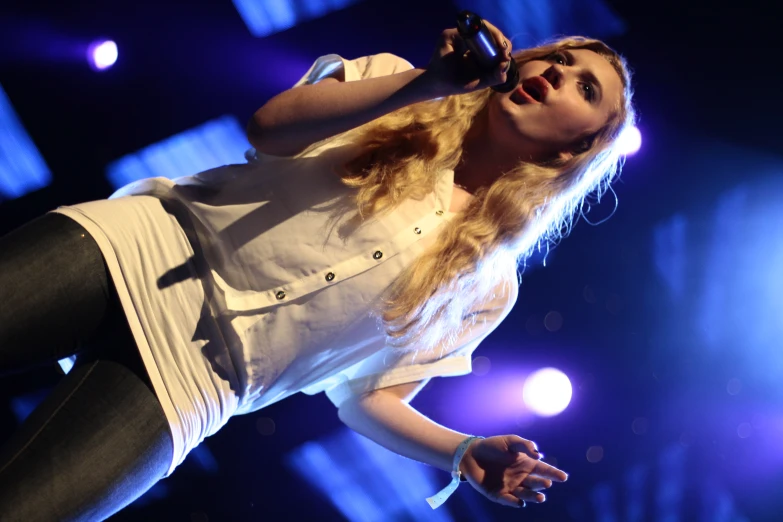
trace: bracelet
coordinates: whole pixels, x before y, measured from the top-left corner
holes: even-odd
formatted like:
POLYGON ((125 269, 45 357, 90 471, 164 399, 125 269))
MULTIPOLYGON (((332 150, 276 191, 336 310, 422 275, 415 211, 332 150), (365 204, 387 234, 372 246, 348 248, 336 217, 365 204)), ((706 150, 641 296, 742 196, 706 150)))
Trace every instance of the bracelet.
POLYGON ((450 497, 457 488, 462 478, 462 474, 459 468, 462 458, 469 445, 476 440, 485 438, 480 436, 470 436, 460 443, 455 453, 453 461, 453 468, 451 473, 452 481, 440 491, 434 495, 426 499, 432 509, 438 508, 450 497))

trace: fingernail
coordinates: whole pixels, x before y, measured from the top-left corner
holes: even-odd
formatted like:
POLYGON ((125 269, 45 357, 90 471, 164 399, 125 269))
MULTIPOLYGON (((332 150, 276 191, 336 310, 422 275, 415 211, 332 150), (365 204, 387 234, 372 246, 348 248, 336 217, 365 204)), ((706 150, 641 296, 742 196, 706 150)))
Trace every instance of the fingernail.
POLYGON ((504 48, 508 49, 506 48, 508 48, 508 44, 506 40, 504 40, 503 43, 504 48))

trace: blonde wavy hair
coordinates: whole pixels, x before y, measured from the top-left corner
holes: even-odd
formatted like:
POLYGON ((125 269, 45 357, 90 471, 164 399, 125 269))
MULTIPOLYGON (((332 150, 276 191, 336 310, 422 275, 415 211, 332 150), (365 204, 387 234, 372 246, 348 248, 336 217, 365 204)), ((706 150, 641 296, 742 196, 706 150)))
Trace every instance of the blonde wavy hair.
MULTIPOLYGON (((533 48, 516 51, 512 58, 520 65, 530 60, 545 58, 562 49, 588 49, 604 57, 615 69, 622 81, 624 91, 622 100, 604 127, 584 141, 570 159, 557 158, 541 163, 523 162, 504 174, 489 186, 477 190, 472 201, 441 230, 435 242, 398 276, 385 292, 377 312, 387 336, 387 345, 404 350, 426 350, 451 346, 461 333, 467 317, 489 299, 497 285, 519 284, 521 280, 518 268, 541 242, 553 243, 569 233, 576 213, 581 210, 586 196, 596 191, 598 198, 621 169, 624 158, 617 147, 617 139, 625 128, 634 124, 636 118, 632 103, 631 73, 623 57, 601 41, 577 36, 558 39, 533 48)), ((461 159, 464 140, 476 117, 496 93, 490 89, 413 104, 395 111, 348 132, 345 137, 359 152, 343 165, 339 175, 345 185, 357 189, 352 198, 358 217, 363 220, 392 210, 407 198, 421 199, 435 190, 437 179, 444 169, 455 169, 461 159)), ((310 148, 297 155, 306 155, 310 148)))

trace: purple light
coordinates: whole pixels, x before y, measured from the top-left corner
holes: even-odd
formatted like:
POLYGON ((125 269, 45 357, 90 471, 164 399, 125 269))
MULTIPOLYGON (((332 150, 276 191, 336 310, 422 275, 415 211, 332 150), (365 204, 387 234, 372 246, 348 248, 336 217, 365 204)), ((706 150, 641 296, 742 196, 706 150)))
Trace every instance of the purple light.
POLYGON ((117 61, 118 55, 118 49, 116 43, 110 40, 103 41, 97 41, 90 45, 88 51, 88 60, 92 68, 96 70, 104 70, 112 66, 117 61))
POLYGON ((626 155, 630 155, 636 153, 640 148, 642 139, 640 131, 637 127, 628 127, 623 130, 618 139, 618 144, 621 154, 626 155))
POLYGON ((562 412, 569 404, 572 396, 572 387, 569 379, 564 373, 554 368, 544 368, 533 373, 526 379, 523 389, 523 399, 528 408, 538 415, 547 417, 556 415, 562 412))

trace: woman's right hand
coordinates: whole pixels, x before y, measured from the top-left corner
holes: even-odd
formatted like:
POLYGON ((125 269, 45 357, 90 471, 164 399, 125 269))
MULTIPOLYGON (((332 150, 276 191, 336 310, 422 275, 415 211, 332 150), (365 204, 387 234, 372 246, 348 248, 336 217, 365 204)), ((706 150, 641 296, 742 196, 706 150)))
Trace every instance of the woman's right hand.
POLYGON ((569 477, 563 471, 540 460, 542 456, 533 442, 515 435, 501 435, 475 441, 469 445, 460 462, 460 470, 471 485, 478 491, 492 501, 512 507, 524 507, 526 502, 542 503, 547 499, 541 491, 552 486, 553 482, 564 482, 569 477))
POLYGON ((446 29, 442 33, 424 74, 437 97, 462 94, 504 83, 506 79, 506 73, 511 57, 511 42, 493 25, 484 19, 485 25, 495 39, 499 48, 505 51, 504 60, 492 71, 484 71, 470 55, 470 51, 456 28, 446 29))

